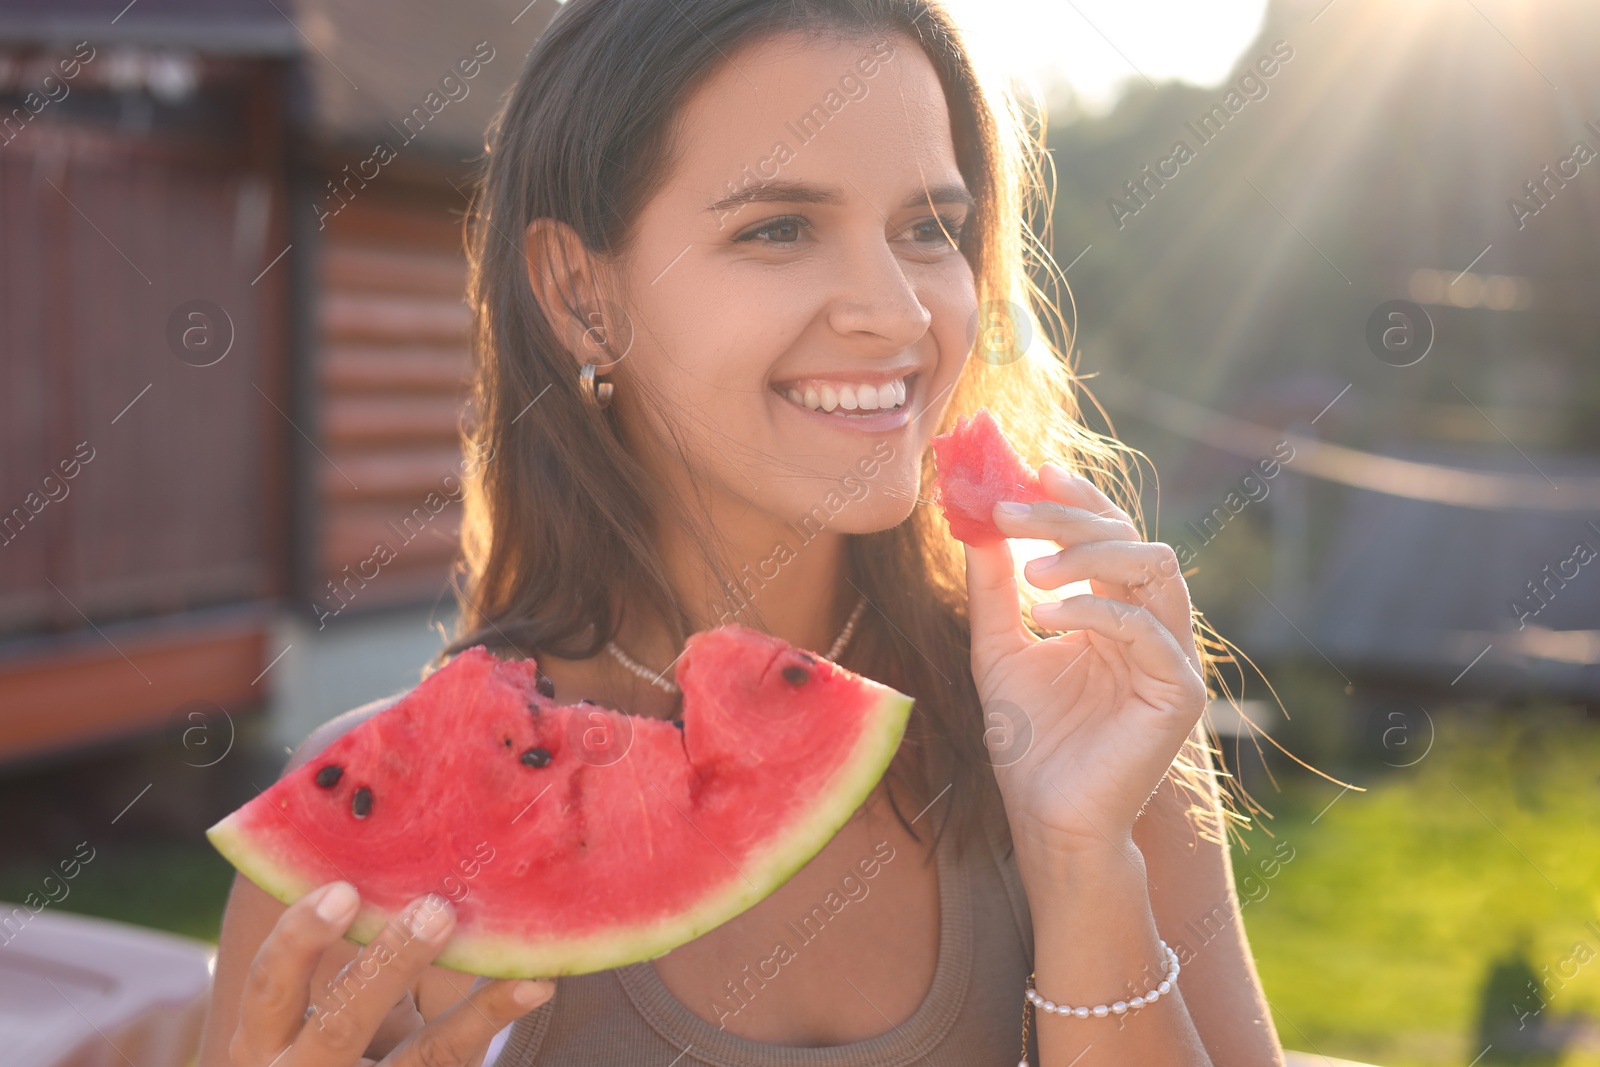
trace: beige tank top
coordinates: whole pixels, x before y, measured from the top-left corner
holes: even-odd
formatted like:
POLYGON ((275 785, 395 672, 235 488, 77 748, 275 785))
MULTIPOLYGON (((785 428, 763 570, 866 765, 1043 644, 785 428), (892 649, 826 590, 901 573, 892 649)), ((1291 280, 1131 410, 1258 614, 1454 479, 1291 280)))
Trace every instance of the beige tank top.
MULTIPOLYGON (((1005 818, 995 807, 983 826, 983 839, 958 858, 950 831, 936 849, 941 934, 932 984, 923 1002, 901 1026, 872 1038, 835 1046, 799 1047, 762 1043, 734 1035, 697 1016, 669 992, 648 961, 608 971, 558 979, 554 997, 513 1024, 492 1067, 613 1067, 632 1064, 681 1067, 699 1063, 719 1067, 895 1067, 917 1063, 940 1067, 1014 1067, 1019 1058, 1024 985, 1032 967, 1031 921, 1015 860, 1005 855, 996 821, 1005 818)), ((1038 1051, 1030 1034, 1028 1057, 1037 1064, 1038 1051)))

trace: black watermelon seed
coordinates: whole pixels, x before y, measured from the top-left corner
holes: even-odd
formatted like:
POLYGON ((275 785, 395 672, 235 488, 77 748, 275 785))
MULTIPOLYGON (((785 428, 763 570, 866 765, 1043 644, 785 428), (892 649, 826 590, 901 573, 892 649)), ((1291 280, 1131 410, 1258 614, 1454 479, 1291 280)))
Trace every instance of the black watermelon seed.
POLYGON ((580 700, 578 704, 585 705, 596 705, 596 702, 593 700, 585 698, 580 700))
POLYGON ((808 652, 802 650, 797 653, 807 664, 814 664, 817 662, 816 657, 808 652))
POLYGON ((552 755, 546 748, 537 747, 525 751, 520 757, 522 764, 533 767, 543 767, 551 762, 552 755))
POLYGON ((314 781, 318 786, 326 789, 334 787, 342 777, 343 768, 335 764, 329 764, 321 768, 315 776, 314 781))
POLYGON ((536 675, 536 689, 542 695, 548 698, 554 698, 555 694, 555 687, 552 679, 543 673, 539 671, 536 675))
POLYGON ((798 686, 806 684, 810 679, 810 673, 805 667, 797 666, 785 667, 782 673, 785 680, 792 685, 798 686))
POLYGON ((671 724, 681 731, 684 729, 684 721, 681 719, 674 719, 671 724))
POLYGON ((363 786, 356 789, 352 797, 352 812, 358 818, 364 818, 368 816, 372 807, 372 793, 368 787, 363 786))

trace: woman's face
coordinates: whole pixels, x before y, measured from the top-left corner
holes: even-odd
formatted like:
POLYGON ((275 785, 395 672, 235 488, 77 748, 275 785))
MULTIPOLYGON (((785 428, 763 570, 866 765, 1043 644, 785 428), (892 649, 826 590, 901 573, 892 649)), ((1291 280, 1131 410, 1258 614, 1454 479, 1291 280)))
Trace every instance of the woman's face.
POLYGON ((972 210, 955 156, 946 104, 933 66, 913 40, 897 35, 836 43, 797 34, 773 38, 738 51, 690 100, 681 114, 675 171, 638 221, 636 246, 621 271, 633 338, 625 359, 605 373, 618 383, 615 404, 631 444, 674 490, 707 493, 721 524, 762 517, 850 533, 884 529, 902 520, 914 505, 920 461, 970 349, 976 299, 972 272, 953 242, 972 210), (666 419, 684 440, 690 469, 676 465, 657 419, 666 419), (645 383, 666 401, 664 409, 647 409, 640 400, 645 383))

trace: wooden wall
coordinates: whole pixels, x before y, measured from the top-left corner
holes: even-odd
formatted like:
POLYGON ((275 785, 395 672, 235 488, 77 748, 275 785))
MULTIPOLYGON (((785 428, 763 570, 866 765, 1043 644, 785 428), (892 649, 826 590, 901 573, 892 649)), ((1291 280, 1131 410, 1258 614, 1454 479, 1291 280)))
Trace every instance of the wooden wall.
MULTIPOLYGON (((0 146, 0 762, 155 729, 196 700, 237 712, 262 703, 261 673, 282 650, 266 646, 272 618, 285 606, 322 628, 349 624, 371 610, 449 601, 448 570, 458 551, 462 461, 458 426, 466 396, 469 327, 460 224, 465 176, 394 162, 352 199, 305 203, 302 188, 289 185, 281 74, 271 64, 208 64, 203 112, 140 128, 119 126, 112 106, 79 120, 64 110, 0 146), (180 306, 202 299, 224 312, 233 347, 211 367, 174 351, 170 326, 180 306), (290 366, 291 299, 296 277, 308 277, 306 353, 290 366), (289 219, 336 206, 310 240, 289 219), (305 502, 304 544, 292 545, 291 496, 305 502), (61 463, 76 460, 73 478, 61 478, 61 463)), ((344 161, 330 155, 317 163, 331 177, 344 161)))
POLYGON ((242 62, 208 65, 202 87, 208 107, 157 115, 148 125, 118 121, 113 94, 97 93, 87 69, 74 92, 0 148, 0 751, 0 759, 152 727, 187 700, 208 699, 236 708, 259 697, 250 680, 261 670, 263 615, 245 609, 282 596, 286 587, 284 421, 287 387, 285 344, 286 267, 262 273, 286 241, 279 68, 242 62), (185 303, 203 299, 223 313, 206 319, 219 345, 229 332, 232 346, 215 364, 173 349, 171 323, 185 303), (223 646, 213 620, 218 610, 229 617, 223 646))
POLYGON ((315 616, 324 628, 378 607, 451 600, 446 575, 458 547, 462 461, 459 428, 467 390, 469 313, 464 299, 466 268, 461 246, 460 212, 466 203, 446 182, 404 195, 380 187, 382 176, 327 220, 320 260, 317 373, 320 438, 327 460, 317 464, 317 561, 311 593, 315 616))

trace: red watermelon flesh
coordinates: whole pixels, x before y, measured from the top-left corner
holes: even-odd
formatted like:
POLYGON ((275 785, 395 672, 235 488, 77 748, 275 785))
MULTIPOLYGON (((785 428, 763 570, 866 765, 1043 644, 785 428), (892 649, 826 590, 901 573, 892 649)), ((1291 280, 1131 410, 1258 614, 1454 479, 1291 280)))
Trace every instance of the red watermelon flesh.
POLYGON ((1038 476, 1013 449, 988 408, 982 408, 970 418, 958 415, 955 428, 932 439, 937 474, 933 499, 941 505, 953 536, 965 543, 982 546, 1005 539, 992 520, 994 505, 1003 501, 1036 502, 1046 498, 1038 476))
POLYGON ((501 977, 547 977, 596 971, 656 957, 738 915, 784 883, 828 842, 879 782, 904 733, 911 698, 768 635, 731 625, 692 636, 674 674, 683 692, 682 726, 585 703, 563 706, 537 692, 534 660, 500 661, 481 646, 464 651, 392 706, 356 726, 207 832, 215 847, 250 879, 286 904, 335 878, 352 882, 364 901, 348 937, 365 944, 417 896, 434 891, 454 903, 458 926, 435 962, 470 973, 501 977))

